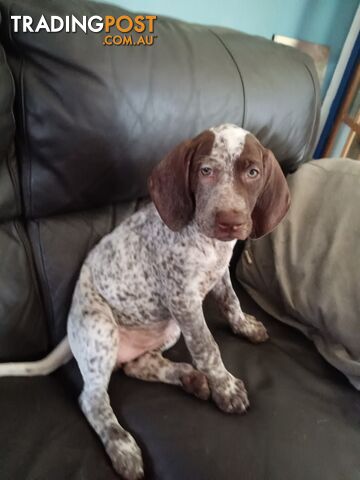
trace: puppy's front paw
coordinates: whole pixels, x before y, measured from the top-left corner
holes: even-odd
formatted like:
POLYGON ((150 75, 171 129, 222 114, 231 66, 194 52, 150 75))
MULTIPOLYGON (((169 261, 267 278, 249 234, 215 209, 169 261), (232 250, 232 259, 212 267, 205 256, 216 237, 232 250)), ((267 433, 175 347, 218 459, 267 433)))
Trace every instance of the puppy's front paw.
POLYGON ((131 435, 125 432, 122 439, 110 440, 106 448, 108 454, 117 473, 125 480, 140 480, 144 478, 143 462, 140 449, 131 435))
POLYGON ((207 378, 204 374, 194 369, 191 373, 183 375, 180 379, 184 390, 188 393, 192 394, 198 398, 204 400, 208 400, 210 396, 210 390, 207 378))
POLYGON ((210 381, 210 387, 213 400, 220 409, 228 413, 243 413, 249 408, 249 402, 246 390, 244 384, 241 380, 234 377, 230 374, 229 374, 224 377, 210 381))
POLYGON ((235 334, 239 334, 245 337, 254 343, 261 343, 268 340, 269 336, 266 329, 264 325, 253 316, 249 314, 244 314, 244 318, 232 324, 232 329, 235 334))

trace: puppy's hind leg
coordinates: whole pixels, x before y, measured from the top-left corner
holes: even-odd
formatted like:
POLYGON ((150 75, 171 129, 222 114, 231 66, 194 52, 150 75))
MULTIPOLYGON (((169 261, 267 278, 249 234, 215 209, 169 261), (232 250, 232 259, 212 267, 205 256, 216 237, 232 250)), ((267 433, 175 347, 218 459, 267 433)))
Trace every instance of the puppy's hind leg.
POLYGON ((160 382, 181 386, 187 392, 192 394, 201 399, 206 400, 210 398, 210 391, 207 380, 205 375, 193 368, 190 364, 173 362, 163 357, 161 351, 157 350, 146 353, 134 360, 125 364, 123 368, 126 375, 147 381, 160 382))
POLYGON ((107 391, 111 374, 116 364, 117 352, 117 329, 110 310, 107 305, 92 304, 91 309, 82 307, 79 312, 72 312, 69 317, 68 331, 70 344, 82 374, 84 382, 83 390, 79 398, 79 404, 88 421, 99 436, 112 462, 114 468, 125 480, 137 480, 143 478, 143 465, 141 452, 133 437, 121 427, 112 409, 107 391))

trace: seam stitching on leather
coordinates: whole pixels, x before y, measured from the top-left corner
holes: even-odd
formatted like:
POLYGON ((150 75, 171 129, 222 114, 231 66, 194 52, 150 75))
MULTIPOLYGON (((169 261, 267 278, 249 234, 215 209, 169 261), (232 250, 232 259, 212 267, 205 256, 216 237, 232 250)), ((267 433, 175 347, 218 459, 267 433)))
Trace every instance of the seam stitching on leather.
MULTIPOLYGON (((42 274, 43 274, 45 288, 47 292, 44 291, 44 300, 48 305, 47 309, 49 313, 49 321, 54 326, 54 319, 55 317, 53 309, 53 304, 50 291, 50 287, 46 267, 46 263, 43 246, 40 233, 40 226, 38 222, 34 221, 37 228, 38 234, 38 240, 41 263, 42 274)), ((53 333, 50 328, 50 324, 49 322, 48 328, 50 341, 53 343, 53 333)))
POLYGON ((15 196, 16 210, 15 216, 21 215, 21 187, 19 181, 18 175, 19 169, 13 169, 10 160, 10 151, 15 157, 15 162, 18 163, 16 154, 14 152, 15 128, 15 117, 13 108, 16 88, 15 87, 15 82, 10 68, 8 64, 5 50, 1 47, 4 54, 4 66, 6 70, 9 75, 12 90, 11 94, 12 100, 12 105, 10 114, 12 119, 13 130, 12 134, 12 138, 6 152, 5 161, 9 174, 10 180, 12 184, 15 196))
POLYGON ((39 280, 36 268, 35 267, 33 253, 29 240, 25 232, 21 228, 20 222, 17 220, 13 221, 14 227, 18 234, 18 237, 24 249, 30 274, 32 281, 33 288, 39 304, 39 309, 43 316, 43 323, 46 330, 46 350, 48 350, 50 336, 49 333, 49 326, 46 320, 46 317, 41 292, 39 288, 39 280))
MULTIPOLYGON (((12 43, 17 50, 20 57, 20 71, 19 75, 20 93, 20 100, 22 119, 22 125, 24 149, 25 155, 28 159, 28 175, 26 188, 22 189, 23 191, 23 197, 27 196, 29 203, 29 211, 30 212, 26 212, 25 201, 24 202, 24 216, 28 213, 31 218, 32 214, 32 206, 31 183, 32 167, 31 162, 31 158, 29 146, 29 138, 28 131, 26 127, 25 108, 24 78, 24 68, 25 61, 24 56, 21 48, 19 48, 15 37, 13 36, 11 28, 11 22, 8 21, 8 33, 10 42, 12 43)), ((12 10, 11 5, 7 7, 7 12, 8 20, 11 16, 12 10)), ((23 174, 20 175, 23 177, 23 174)), ((23 183, 25 184, 25 180, 23 183)))
MULTIPOLYGON (((10 152, 7 152, 5 161, 7 166, 7 169, 9 173, 9 175, 14 192, 16 208, 15 217, 16 218, 21 215, 21 198, 20 200, 21 195, 21 191, 17 176, 17 171, 12 168, 10 160, 10 152)), ((15 155, 15 161, 17 161, 15 153, 12 151, 11 153, 15 155)), ((9 217, 10 220, 13 217, 9 217)), ((11 147, 12 149, 13 151, 13 147, 11 147)))
MULTIPOLYGON (((27 197, 29 202, 29 216, 32 216, 32 206, 31 183, 32 168, 31 161, 31 157, 29 151, 29 141, 28 132, 26 127, 24 89, 24 57, 22 53, 22 49, 18 47, 17 42, 12 33, 10 20, 8 23, 8 34, 10 42, 13 44, 20 58, 20 69, 19 78, 20 90, 19 94, 20 98, 20 105, 22 117, 22 126, 24 149, 25 154, 28 158, 28 178, 26 183, 23 174, 19 169, 22 178, 21 187, 24 210, 23 213, 26 217, 25 197, 27 197), (22 188, 23 183, 27 185, 22 188)), ((11 17, 12 11, 11 4, 7 8, 7 20, 11 17)), ((17 157, 18 168, 20 165, 17 157)))
POLYGON ((243 78, 241 74, 240 70, 234 57, 230 50, 221 37, 217 34, 210 28, 208 30, 212 33, 223 46, 226 51, 230 57, 238 73, 240 80, 242 88, 243 98, 243 109, 242 122, 241 127, 244 128, 246 115, 246 103, 245 90, 243 78))
POLYGON ((22 122, 22 126, 24 134, 25 151, 28 158, 28 167, 27 190, 28 190, 27 194, 29 202, 29 212, 28 212, 31 217, 32 213, 32 197, 31 186, 32 166, 31 157, 29 147, 29 139, 25 114, 25 97, 24 80, 25 60, 22 54, 20 68, 20 82, 21 100, 22 122))

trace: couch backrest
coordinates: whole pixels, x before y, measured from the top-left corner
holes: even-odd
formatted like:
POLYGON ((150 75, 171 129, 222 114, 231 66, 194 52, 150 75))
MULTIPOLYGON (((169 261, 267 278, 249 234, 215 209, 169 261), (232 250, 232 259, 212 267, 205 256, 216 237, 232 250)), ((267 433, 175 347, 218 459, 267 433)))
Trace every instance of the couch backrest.
MULTIPOLYGON (((135 209, 138 199, 146 195, 146 179, 151 169, 165 153, 183 139, 188 138, 211 126, 225 122, 236 123, 253 132, 267 147, 272 149, 285 170, 290 171, 310 157, 314 146, 319 110, 319 91, 315 70, 309 57, 293 49, 275 44, 265 39, 222 28, 200 26, 161 17, 155 23, 156 39, 153 46, 103 46, 103 33, 31 33, 15 32, 9 15, 30 15, 36 25, 41 15, 75 16, 110 15, 117 17, 129 13, 118 7, 81 1, 73 2, 34 0, 30 4, 24 0, 0 0, 2 16, 1 37, 15 84, 16 149, 20 175, 16 199, 7 198, 6 216, 15 218, 26 232, 25 239, 30 242, 52 343, 64 336, 67 310, 80 265, 89 249, 121 219, 135 209), (18 206, 21 192, 22 210, 18 206)), ((12 83, 7 68, 8 86, 7 102, 11 104, 12 83)))

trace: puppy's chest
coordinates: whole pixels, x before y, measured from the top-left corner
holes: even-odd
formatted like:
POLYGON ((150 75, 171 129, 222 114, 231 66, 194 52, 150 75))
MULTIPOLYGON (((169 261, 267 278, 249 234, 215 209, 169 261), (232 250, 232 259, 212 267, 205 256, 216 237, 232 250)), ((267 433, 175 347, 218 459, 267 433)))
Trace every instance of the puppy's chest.
POLYGON ((190 252, 187 262, 189 266, 187 273, 188 278, 191 283, 200 290, 200 293, 204 296, 209 292, 222 277, 224 275, 229 264, 232 252, 232 246, 221 245, 220 248, 212 245, 207 245, 200 248, 196 248, 190 252))

